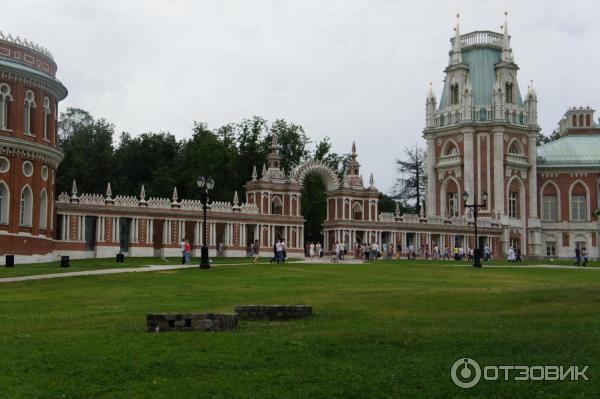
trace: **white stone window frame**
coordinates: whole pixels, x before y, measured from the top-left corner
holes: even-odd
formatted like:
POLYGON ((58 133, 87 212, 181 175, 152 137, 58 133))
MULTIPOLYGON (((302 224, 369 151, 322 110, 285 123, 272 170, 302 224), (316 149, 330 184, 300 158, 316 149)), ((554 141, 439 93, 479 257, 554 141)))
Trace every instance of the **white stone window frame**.
POLYGON ((45 165, 43 165, 41 169, 41 176, 43 181, 47 181, 49 176, 48 167, 45 165))
POLYGON ((48 132, 51 112, 50 100, 49 97, 45 96, 43 102, 44 117, 43 124, 43 140, 49 142, 48 132))
POLYGON ((22 166, 22 170, 25 177, 29 177, 33 176, 34 172, 34 166, 32 162, 27 160, 23 162, 22 166))
POLYGON ((13 98, 11 94, 11 90, 9 85, 5 83, 0 83, 0 130, 8 131, 12 131, 12 129, 9 129, 7 117, 9 113, 9 103, 13 101, 13 98))
POLYGON ((8 185, 2 180, 0 180, 0 224, 4 225, 8 225, 9 221, 10 207, 10 191, 8 185))
POLYGON ((7 173, 10 169, 11 164, 9 159, 5 157, 0 157, 0 173, 7 173))
POLYGON ((32 110, 36 108, 35 95, 32 90, 27 90, 25 95, 24 106, 24 128, 23 130, 25 135, 31 136, 35 136, 31 130, 32 114, 31 115, 32 110))
POLYGON ((519 176, 515 175, 508 181, 505 191, 506 205, 506 214, 509 215, 509 208, 510 190, 513 180, 517 181, 519 186, 518 191, 517 203, 517 207, 518 217, 511 219, 525 221, 527 217, 526 194, 526 187, 522 179, 519 176))
MULTIPOLYGON (((443 181, 441 185, 440 192, 440 215, 446 216, 448 213, 447 205, 448 207, 447 198, 448 198, 447 191, 447 187, 450 181, 452 181, 456 184, 457 188, 457 193, 461 193, 462 188, 457 178, 453 176, 447 176, 443 181)), ((459 201, 458 207, 459 211, 459 216, 461 209, 459 201)))
POLYGON ((551 221, 556 222, 562 220, 561 207, 561 192, 559 186, 553 180, 549 180, 542 184, 540 191, 540 195, 541 213, 541 217, 542 221, 551 221), (557 200, 557 216, 556 220, 546 219, 544 212, 544 192, 547 185, 549 184, 554 186, 556 193, 555 195, 557 200))
POLYGON ((23 227, 31 227, 33 218, 33 192, 29 185, 25 185, 21 191, 20 201, 19 216, 19 225, 23 227), (24 195, 28 191, 28 198, 25 198, 24 195))
POLYGON ((39 229, 47 229, 48 223, 48 205, 49 207, 48 195, 45 187, 40 194, 39 217, 39 229))
POLYGON ((583 222, 591 220, 590 197, 590 192, 589 188, 585 182, 580 179, 577 179, 570 185, 568 193, 569 193, 569 221, 576 221, 583 222), (574 219, 573 210, 573 190, 577 184, 582 184, 586 192, 584 196, 585 200, 584 204, 585 206, 584 215, 584 219, 574 219))

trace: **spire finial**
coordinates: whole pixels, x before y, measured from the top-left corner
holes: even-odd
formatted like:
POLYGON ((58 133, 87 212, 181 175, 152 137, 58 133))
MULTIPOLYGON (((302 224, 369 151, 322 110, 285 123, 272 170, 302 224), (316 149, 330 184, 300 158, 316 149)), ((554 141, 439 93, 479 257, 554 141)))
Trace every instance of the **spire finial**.
POLYGON ((177 202, 178 198, 177 188, 175 186, 174 189, 172 197, 173 202, 177 202))
POLYGON ((508 27, 507 16, 508 14, 505 10, 505 22, 503 26, 502 25, 503 30, 502 47, 502 61, 505 62, 512 62, 512 56, 510 46, 510 38, 508 32, 508 27))
POLYGON ((140 194, 140 200, 144 200, 146 195, 145 192, 145 187, 142 183, 140 194))
POLYGON ((72 196, 76 196, 77 194, 77 188, 75 179, 74 179, 72 184, 72 188, 71 192, 72 196))
POLYGON ((253 166, 252 177, 252 181, 256 181, 257 179, 257 175, 258 177, 257 172, 256 165, 253 166))
POLYGON ((235 192, 234 190, 233 205, 237 206, 239 203, 238 194, 237 189, 235 192))
POLYGON ((112 194, 111 186, 110 182, 108 182, 106 192, 106 197, 109 198, 113 195, 112 194))
POLYGON ((452 59, 451 57, 452 64, 462 63, 461 44, 460 33, 459 22, 459 18, 460 14, 457 14, 457 21, 455 29, 454 27, 455 32, 455 36, 453 44, 452 53, 452 59))
POLYGON ((356 154, 356 146, 354 140, 352 144, 352 150, 351 148, 352 154, 356 154))

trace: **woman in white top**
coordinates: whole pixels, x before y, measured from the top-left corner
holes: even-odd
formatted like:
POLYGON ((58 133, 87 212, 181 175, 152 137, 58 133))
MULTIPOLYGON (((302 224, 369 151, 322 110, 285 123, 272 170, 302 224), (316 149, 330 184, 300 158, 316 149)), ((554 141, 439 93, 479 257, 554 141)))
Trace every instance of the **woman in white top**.
POLYGON ((511 262, 515 260, 515 252, 513 248, 511 247, 509 247, 508 256, 508 261, 511 262))

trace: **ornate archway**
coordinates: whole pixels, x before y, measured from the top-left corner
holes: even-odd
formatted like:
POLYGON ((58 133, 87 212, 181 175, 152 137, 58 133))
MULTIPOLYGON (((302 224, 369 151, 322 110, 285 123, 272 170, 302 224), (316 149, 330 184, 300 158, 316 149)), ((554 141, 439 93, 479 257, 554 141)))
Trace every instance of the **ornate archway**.
POLYGON ((335 171, 323 162, 317 161, 311 161, 298 166, 294 169, 293 174, 294 179, 302 186, 307 176, 314 175, 318 175, 322 179, 327 191, 332 191, 338 189, 340 186, 340 181, 335 171))

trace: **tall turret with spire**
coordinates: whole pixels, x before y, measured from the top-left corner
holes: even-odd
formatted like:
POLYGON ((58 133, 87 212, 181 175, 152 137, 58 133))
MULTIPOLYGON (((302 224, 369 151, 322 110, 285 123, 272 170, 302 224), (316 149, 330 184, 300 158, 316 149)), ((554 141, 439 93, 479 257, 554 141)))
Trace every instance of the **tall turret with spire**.
POLYGON ((273 133, 271 144, 271 151, 267 157, 268 169, 263 174, 263 179, 272 179, 281 180, 285 179, 285 172, 281 168, 281 156, 279 152, 279 145, 277 140, 277 136, 273 133))
POLYGON ((360 174, 360 164, 357 160, 357 154, 355 142, 352 143, 352 144, 350 161, 349 159, 347 166, 347 169, 344 176, 344 184, 351 187, 356 187, 358 186, 363 187, 363 182, 362 177, 360 174))

